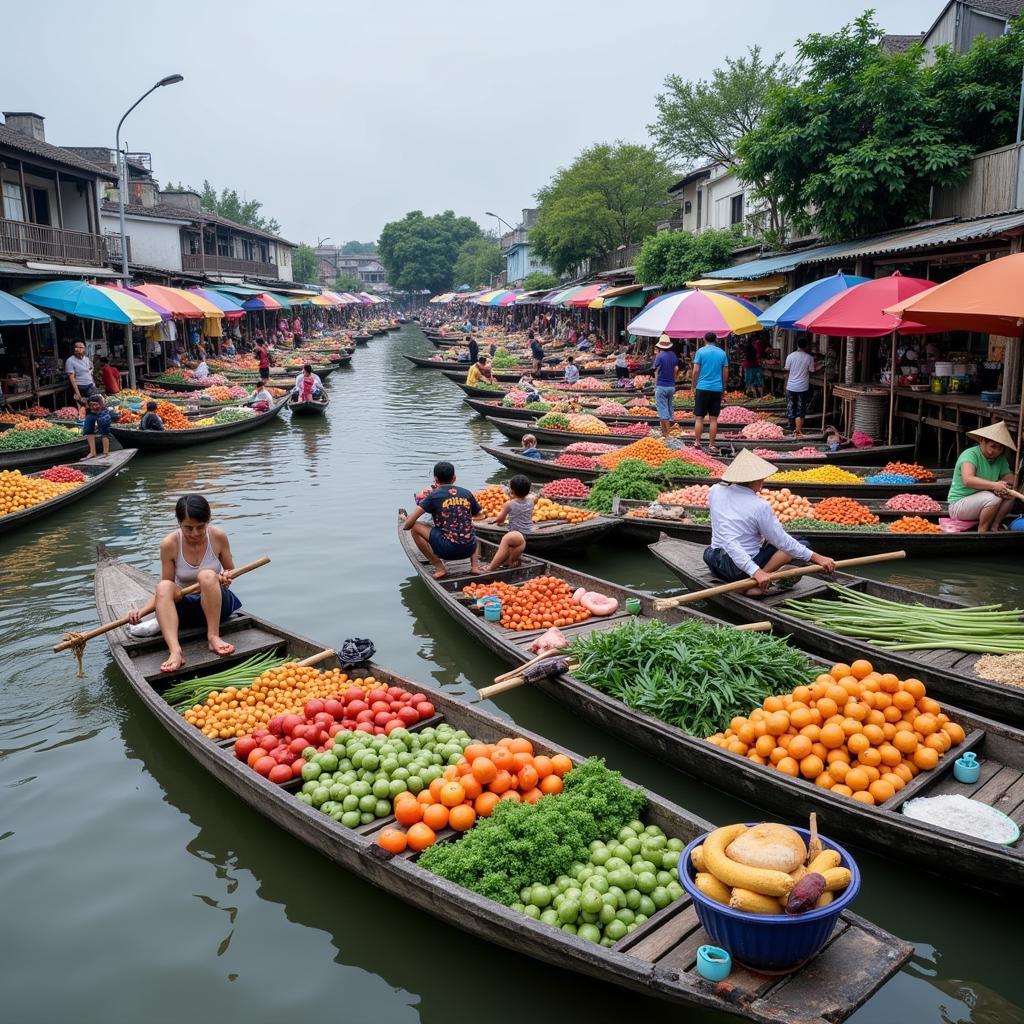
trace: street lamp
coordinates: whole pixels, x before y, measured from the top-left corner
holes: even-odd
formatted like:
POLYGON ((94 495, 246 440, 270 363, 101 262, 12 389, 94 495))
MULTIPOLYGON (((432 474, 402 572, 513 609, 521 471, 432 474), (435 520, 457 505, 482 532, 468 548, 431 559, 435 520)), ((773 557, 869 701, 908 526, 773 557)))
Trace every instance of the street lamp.
MULTIPOLYGON (((158 88, 183 82, 183 76, 179 74, 172 74, 161 79, 130 106, 117 124, 115 150, 118 161, 120 239, 122 260, 122 278, 124 287, 128 287, 130 281, 125 220, 125 200, 127 185, 127 167, 120 145, 120 133, 123 123, 132 111, 147 97, 158 88)), ((125 326, 125 337, 127 352, 129 379, 129 388, 136 388, 136 376, 130 323, 125 326)))
POLYGON ((505 226, 510 232, 515 230, 509 223, 494 213, 486 210, 485 215, 487 216, 494 217, 500 224, 504 224, 505 226))
POLYGON ((318 239, 317 243, 316 248, 320 248, 323 242, 330 240, 331 236, 325 236, 318 239))

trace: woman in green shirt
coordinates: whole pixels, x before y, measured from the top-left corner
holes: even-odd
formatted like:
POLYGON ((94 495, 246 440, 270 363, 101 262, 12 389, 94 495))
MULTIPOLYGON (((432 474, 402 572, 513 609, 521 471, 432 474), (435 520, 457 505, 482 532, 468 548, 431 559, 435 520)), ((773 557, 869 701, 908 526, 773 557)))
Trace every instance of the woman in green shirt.
POLYGON ((1015 475, 1011 471, 1005 452, 1017 450, 1004 422, 1000 421, 992 425, 967 434, 979 443, 964 451, 957 460, 948 496, 950 517, 969 521, 977 521, 979 533, 997 529, 1015 502, 1009 491, 1015 481, 1015 475))

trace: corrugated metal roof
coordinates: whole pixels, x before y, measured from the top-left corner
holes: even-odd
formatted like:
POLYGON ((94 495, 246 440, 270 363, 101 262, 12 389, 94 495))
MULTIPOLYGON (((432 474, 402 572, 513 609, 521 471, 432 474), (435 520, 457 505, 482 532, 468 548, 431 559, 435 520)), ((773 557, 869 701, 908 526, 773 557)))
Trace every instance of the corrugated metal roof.
POLYGON ((849 243, 839 243, 830 245, 817 246, 802 250, 769 256, 709 272, 703 276, 710 278, 722 278, 738 280, 749 280, 787 272, 807 261, 810 254, 825 256, 846 248, 849 243))

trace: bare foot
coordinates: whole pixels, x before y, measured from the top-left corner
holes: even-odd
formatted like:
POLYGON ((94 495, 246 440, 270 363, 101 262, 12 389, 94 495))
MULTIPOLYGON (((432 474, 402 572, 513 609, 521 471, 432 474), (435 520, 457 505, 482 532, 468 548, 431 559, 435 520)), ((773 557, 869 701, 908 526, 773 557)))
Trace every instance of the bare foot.
POLYGON ((447 570, 443 565, 435 570, 432 574, 433 579, 438 580, 438 581, 444 579, 448 574, 447 570))
POLYGON ((221 656, 226 656, 235 652, 235 646, 224 641, 218 636, 213 636, 208 638, 208 647, 212 652, 221 656))
POLYGON ((516 560, 508 563, 508 568, 512 569, 520 567, 522 563, 520 559, 516 560))
POLYGON ((88 461, 88 460, 96 458, 95 452, 94 453, 83 456, 82 461, 88 461))
POLYGON ((488 571, 488 570, 480 566, 479 564, 475 565, 471 564, 470 573, 473 575, 481 575, 488 571))
POLYGON ((180 650, 169 654, 168 658, 161 664, 160 671, 167 673, 176 672, 185 665, 185 660, 180 650))

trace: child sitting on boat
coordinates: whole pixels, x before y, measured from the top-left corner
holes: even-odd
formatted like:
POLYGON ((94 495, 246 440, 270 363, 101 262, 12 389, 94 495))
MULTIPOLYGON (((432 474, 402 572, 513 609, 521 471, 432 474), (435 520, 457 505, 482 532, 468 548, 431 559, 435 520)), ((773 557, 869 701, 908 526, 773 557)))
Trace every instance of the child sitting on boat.
POLYGON ((540 460, 544 457, 537 447, 537 440, 535 435, 528 433, 523 435, 520 454, 528 458, 540 460))
POLYGON ((526 541, 533 528, 533 512, 536 498, 530 494, 531 482, 525 475, 516 475, 509 481, 508 488, 511 496, 493 521, 497 526, 508 522, 508 530, 502 538, 495 554, 486 570, 490 572, 502 567, 514 568, 519 565, 526 546, 526 541))

